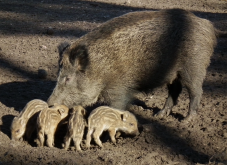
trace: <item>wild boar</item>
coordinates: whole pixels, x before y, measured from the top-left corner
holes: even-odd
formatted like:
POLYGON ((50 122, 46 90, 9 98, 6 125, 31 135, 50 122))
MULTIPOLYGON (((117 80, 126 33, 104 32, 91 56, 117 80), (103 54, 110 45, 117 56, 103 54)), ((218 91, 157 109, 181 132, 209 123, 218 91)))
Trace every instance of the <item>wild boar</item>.
POLYGON ((43 101, 38 99, 34 99, 26 104, 26 105, 20 113, 19 116, 14 118, 11 125, 11 139, 13 140, 17 140, 21 139, 24 135, 27 140, 29 140, 36 127, 35 125, 37 118, 39 112, 49 107, 47 103, 43 101))
POLYGON ((182 85, 187 88, 190 98, 189 112, 186 118, 189 122, 196 114, 200 103, 202 92, 202 85, 206 74, 206 70, 210 62, 210 58, 214 50, 217 37, 226 37, 227 33, 215 29, 211 22, 205 19, 200 18, 188 11, 180 9, 167 9, 158 11, 142 11, 129 13, 119 17, 111 19, 97 28, 78 39, 71 45, 67 45, 60 53, 59 70, 57 83, 52 93, 47 102, 50 106, 55 102, 59 104, 64 104, 70 108, 76 105, 81 105, 85 107, 99 101, 104 103, 112 107, 125 110, 127 106, 133 99, 136 93, 141 92, 150 92, 155 88, 166 84, 168 88, 168 97, 163 108, 157 115, 161 117, 168 116, 171 112, 173 106, 177 103, 177 99, 182 90, 182 85))
POLYGON ((115 136, 117 131, 121 131, 127 134, 134 135, 138 135, 139 133, 137 120, 135 116, 131 113, 129 111, 125 111, 113 108, 106 106, 100 106, 92 111, 88 118, 88 132, 86 138, 86 147, 90 149, 90 145, 91 137, 92 135, 96 143, 97 144, 101 147, 102 147, 102 143, 99 138, 102 133, 107 130, 109 133, 112 142, 115 144, 116 142, 115 136))
POLYGON ((85 126, 87 125, 85 117, 86 113, 86 110, 81 106, 74 106, 69 116, 68 126, 68 130, 66 135, 64 139, 64 142, 63 147, 66 151, 68 149, 71 141, 72 138, 77 151, 81 151, 81 147, 80 146, 84 133, 85 126))
POLYGON ((45 109, 46 110, 41 111, 38 117, 37 122, 37 131, 38 137, 35 141, 38 147, 40 147, 44 146, 45 136, 45 135, 47 136, 47 140, 46 143, 48 147, 53 147, 54 145, 54 137, 56 130, 60 123, 67 119, 69 108, 63 105, 56 105, 56 103, 53 107, 45 109))

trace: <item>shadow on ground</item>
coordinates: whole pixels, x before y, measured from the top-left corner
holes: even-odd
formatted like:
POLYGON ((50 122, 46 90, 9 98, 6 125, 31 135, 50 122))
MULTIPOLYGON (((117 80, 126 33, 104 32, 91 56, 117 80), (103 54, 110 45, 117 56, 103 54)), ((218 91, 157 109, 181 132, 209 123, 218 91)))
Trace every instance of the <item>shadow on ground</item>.
POLYGON ((0 85, 0 102, 1 102, 8 107, 14 107, 15 110, 19 111, 23 109, 27 102, 28 102, 34 99, 40 99, 46 101, 52 92, 52 91, 55 86, 55 82, 53 81, 45 81, 39 80, 41 81, 34 81, 20 82, 16 82, 8 83, 0 85))

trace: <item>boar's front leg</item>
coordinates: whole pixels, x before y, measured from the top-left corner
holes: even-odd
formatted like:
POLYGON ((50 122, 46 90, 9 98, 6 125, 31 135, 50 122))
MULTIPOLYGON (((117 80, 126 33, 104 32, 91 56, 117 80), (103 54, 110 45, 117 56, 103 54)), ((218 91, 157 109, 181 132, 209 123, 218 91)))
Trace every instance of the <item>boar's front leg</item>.
POLYGON ((168 84, 168 97, 166 101, 163 109, 154 116, 156 116, 161 118, 167 116, 171 113, 173 106, 177 104, 177 101, 178 97, 182 90, 182 86, 180 81, 179 79, 175 79, 172 84, 168 84))
POLYGON ((120 88, 116 87, 118 88, 113 88, 113 89, 108 91, 108 93, 110 100, 110 107, 116 108, 118 109, 125 110, 129 107, 127 107, 129 103, 133 100, 133 94, 134 94, 132 90, 131 91, 124 88, 118 87, 120 88))

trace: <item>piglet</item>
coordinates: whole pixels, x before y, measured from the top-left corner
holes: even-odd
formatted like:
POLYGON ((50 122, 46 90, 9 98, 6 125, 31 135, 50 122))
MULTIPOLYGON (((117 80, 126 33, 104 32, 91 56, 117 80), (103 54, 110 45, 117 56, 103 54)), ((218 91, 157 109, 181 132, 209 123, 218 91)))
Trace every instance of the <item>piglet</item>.
POLYGON ((23 110, 20 112, 19 116, 14 118, 11 125, 11 139, 14 140, 20 140, 25 134, 25 138, 28 140, 29 140, 36 127, 37 126, 35 126, 38 114, 40 111, 45 109, 49 107, 48 106, 47 103, 43 101, 38 99, 34 99, 27 103, 23 110))
POLYGON ((74 106, 69 116, 68 127, 68 131, 64 139, 64 142, 63 147, 66 151, 68 149, 71 141, 72 138, 77 151, 81 151, 81 149, 80 145, 83 137, 85 126, 87 126, 86 119, 85 120, 86 110, 81 106, 74 106))
POLYGON ((115 136, 117 131, 121 131, 131 135, 138 135, 139 131, 137 125, 138 125, 136 117, 131 113, 128 111, 124 111, 113 108, 106 106, 101 106, 92 111, 88 119, 88 132, 86 138, 86 147, 90 149, 90 145, 91 137, 92 135, 96 143, 97 144, 101 147, 102 147, 102 143, 99 138, 102 133, 107 130, 109 133, 112 142, 115 144, 116 142, 115 136))
POLYGON ((41 111, 38 117, 37 122, 37 130, 38 138, 34 141, 36 142, 38 147, 40 147, 44 146, 45 136, 46 134, 47 138, 47 146, 49 147, 53 147, 54 145, 54 135, 58 126, 66 120, 67 120, 68 112, 69 111, 68 107, 67 107, 63 105, 54 105, 53 107, 45 109, 46 110, 41 111))

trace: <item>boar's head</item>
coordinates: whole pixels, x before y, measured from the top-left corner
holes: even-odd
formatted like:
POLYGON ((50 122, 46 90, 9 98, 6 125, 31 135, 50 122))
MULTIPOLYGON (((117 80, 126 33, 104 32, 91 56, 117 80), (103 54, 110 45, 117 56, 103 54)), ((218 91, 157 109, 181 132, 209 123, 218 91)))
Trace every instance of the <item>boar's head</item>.
POLYGON ((61 104, 65 105, 70 108, 77 105, 85 106, 90 105, 96 102, 98 98, 100 92, 98 83, 97 79, 91 77, 93 74, 90 68, 90 63, 88 51, 84 45, 76 44, 70 45, 72 46, 67 45, 63 50, 64 51, 59 51, 60 57, 59 63, 59 67, 57 83, 53 92, 49 98, 47 102, 49 106, 56 104, 61 104))

